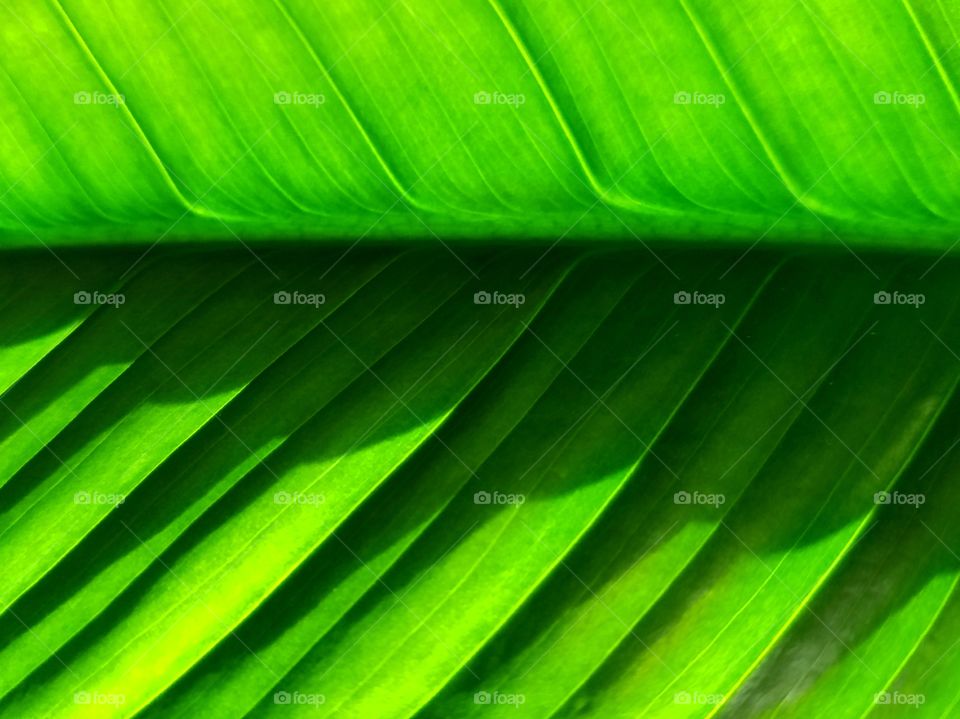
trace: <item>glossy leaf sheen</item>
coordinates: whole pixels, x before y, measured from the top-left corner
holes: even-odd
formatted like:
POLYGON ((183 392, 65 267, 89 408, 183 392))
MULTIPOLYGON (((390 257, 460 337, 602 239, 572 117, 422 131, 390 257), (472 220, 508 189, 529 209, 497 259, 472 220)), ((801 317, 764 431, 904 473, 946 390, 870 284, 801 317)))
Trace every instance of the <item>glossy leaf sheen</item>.
POLYGON ((64 255, 127 298, 121 307, 73 304, 79 285, 55 259, 13 258, 5 284, 30 267, 36 302, 0 307, 0 324, 12 327, 27 314, 36 322, 10 334, 2 349, 9 387, 3 396, 0 557, 5 568, 0 626, 0 716, 113 716, 114 706, 74 698, 123 696, 123 716, 476 717, 517 712, 516 706, 477 703, 479 696, 523 697, 523 710, 535 716, 884 716, 875 693, 925 694, 924 711, 947 712, 956 700, 952 638, 959 567, 952 484, 960 362, 954 263, 871 255, 864 258, 887 286, 909 288, 925 275, 923 306, 874 304, 878 284, 854 258, 711 251, 581 253, 534 246, 525 251, 368 250, 261 254, 276 278, 245 252, 156 256, 120 280, 138 253, 64 255), (724 295, 723 305, 678 304, 674 294, 689 286, 724 295), (324 295, 323 304, 276 304, 275 291, 324 295), (524 296, 522 305, 476 303, 477 291, 524 296), (876 504, 875 492, 924 497, 924 502, 876 504), (284 694, 323 697, 322 706, 277 703, 284 694))
POLYGON ((892 0, 853 4, 845 0, 672 0, 668 2, 469 0, 369 0, 319 4, 311 0, 170 0, 148 4, 132 0, 12 0, 1 7, 0 104, 7 109, 0 148, 0 223, 6 244, 213 238, 382 236, 509 237, 696 237, 709 230, 730 240, 800 236, 830 243, 950 247, 960 227, 957 33, 960 8, 953 2, 892 0))

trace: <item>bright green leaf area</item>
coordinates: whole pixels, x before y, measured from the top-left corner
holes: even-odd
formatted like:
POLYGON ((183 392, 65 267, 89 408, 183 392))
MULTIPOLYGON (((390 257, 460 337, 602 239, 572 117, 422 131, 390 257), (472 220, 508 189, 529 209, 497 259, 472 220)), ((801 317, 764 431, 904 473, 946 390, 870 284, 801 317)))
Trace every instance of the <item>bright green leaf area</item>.
POLYGON ((960 231, 959 4, 943 0, 668 0, 358 0, 318 3, 312 0, 42 0, 11 0, 0 5, 0 243, 11 245, 284 237, 402 237, 601 238, 721 236, 732 241, 797 237, 829 244, 949 248, 960 231))
POLYGON ((960 260, 960 4, 946 0, 361 0, 6 0, 0 13, 0 719, 47 717, 447 719, 809 719, 960 716, 960 535, 955 477, 960 473, 960 260))
POLYGON ((508 250, 471 248, 456 256, 441 247, 293 250, 142 252, 9 253, 0 272, 0 567, 0 717, 336 717, 390 719, 468 717, 815 717, 956 716, 960 665, 960 526, 956 521, 960 355, 956 261, 871 253, 862 256, 677 249, 585 251, 531 244, 508 250), (75 304, 75 292, 91 292, 91 304, 75 304))

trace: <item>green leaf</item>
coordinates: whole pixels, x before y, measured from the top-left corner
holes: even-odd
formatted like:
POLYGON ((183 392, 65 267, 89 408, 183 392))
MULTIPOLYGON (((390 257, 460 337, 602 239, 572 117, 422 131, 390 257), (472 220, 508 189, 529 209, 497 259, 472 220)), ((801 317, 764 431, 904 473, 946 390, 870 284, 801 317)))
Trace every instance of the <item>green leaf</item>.
POLYGON ((856 8, 840 0, 720 2, 683 0, 645 5, 574 0, 528 3, 511 0, 374 0, 318 7, 311 1, 168 0, 148 6, 134 0, 18 2, 0 7, 0 25, 5 28, 0 97, 7 112, 0 152, 0 220, 5 244, 67 243, 284 237, 457 236, 623 238, 712 234, 746 241, 797 236, 853 246, 887 244, 948 248, 958 232, 957 36, 958 8, 952 3, 885 0, 856 8))
POLYGON ((5 305, 0 322, 36 316, 36 331, 12 334, 4 353, 33 352, 3 397, 3 614, 0 618, 0 715, 236 716, 299 713, 354 717, 479 716, 522 709, 537 716, 858 716, 876 707, 873 695, 924 697, 927 707, 952 705, 950 625, 960 567, 952 498, 959 347, 954 262, 871 255, 862 258, 884 279, 879 285, 853 257, 738 252, 588 253, 538 247, 523 251, 468 250, 458 259, 444 250, 262 253, 275 278, 247 254, 160 255, 121 277, 138 252, 84 255, 122 304, 74 305, 79 285, 54 258, 11 260, 46 278, 42 303, 5 305), (902 288, 889 305, 874 297, 881 287, 902 288), (300 293, 288 305, 275 292, 300 293))
POLYGON ((0 6, 0 437, 0 717, 346 717, 351 719, 626 718, 952 717, 959 710, 960 540, 956 501, 960 358, 958 279, 958 5, 934 0, 669 1, 363 0, 357 2, 13 0, 0 6))

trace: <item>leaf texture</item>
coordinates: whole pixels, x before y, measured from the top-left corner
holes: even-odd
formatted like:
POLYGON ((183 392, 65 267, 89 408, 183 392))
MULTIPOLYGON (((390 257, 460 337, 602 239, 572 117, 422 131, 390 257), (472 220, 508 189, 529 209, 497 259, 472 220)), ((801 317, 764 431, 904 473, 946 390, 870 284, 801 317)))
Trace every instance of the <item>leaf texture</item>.
POLYGON ((310 0, 170 0, 147 4, 130 0, 11 0, 0 7, 3 47, 0 100, 6 109, 0 153, 0 225, 6 245, 210 239, 298 237, 553 237, 716 236, 734 240, 799 236, 832 244, 950 247, 958 231, 958 35, 960 9, 951 1, 883 0, 857 6, 843 0, 675 0, 659 3, 558 0, 535 2, 512 0, 374 0, 318 4, 310 0))
POLYGON ((0 638, 0 716, 191 716, 482 717, 524 711, 536 717, 862 717, 903 710, 903 697, 923 696, 922 716, 949 716, 955 704, 958 545, 953 483, 960 370, 955 261, 877 254, 863 257, 878 281, 850 256, 659 248, 657 255, 530 245, 520 249, 381 248, 236 252, 66 252, 64 265, 46 254, 10 255, 3 273, 3 364, 0 553, 4 574, 0 638))

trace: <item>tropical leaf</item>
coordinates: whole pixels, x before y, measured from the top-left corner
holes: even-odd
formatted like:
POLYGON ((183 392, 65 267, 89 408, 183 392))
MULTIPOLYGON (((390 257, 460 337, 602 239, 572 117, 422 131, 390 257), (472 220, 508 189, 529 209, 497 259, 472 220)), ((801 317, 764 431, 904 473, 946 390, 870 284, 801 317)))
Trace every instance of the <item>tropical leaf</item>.
POLYGON ((439 250, 261 253, 277 280, 245 252, 157 256, 120 279, 140 251, 78 256, 110 291, 75 305, 74 293, 100 291, 79 283, 55 260, 11 259, 5 284, 30 269, 34 301, 5 304, 0 319, 7 328, 30 319, 5 345, 1 558, 5 571, 0 657, 3 716, 269 716, 295 712, 349 717, 476 716, 522 709, 533 716, 769 716, 856 716, 874 709, 875 694, 924 695, 926 712, 953 703, 952 596, 960 571, 952 490, 959 365, 954 263, 868 255, 865 261, 899 294, 884 305, 876 282, 854 258, 666 252, 657 259, 621 252, 587 253, 532 247, 527 251, 439 250))
POLYGON ((618 0, 367 0, 348 2, 198 0, 1 2, 0 307, 0 717, 346 717, 350 718, 563 717, 950 717, 958 713, 960 540, 955 493, 960 338, 958 276, 957 3, 884 0, 858 7, 835 0, 635 3, 618 0))
POLYGON ((170 0, 147 4, 130 0, 13 0, 0 8, 4 39, 0 101, 19 112, 5 114, 0 166, 6 185, 0 207, 7 243, 76 242, 210 237, 455 235, 517 237, 691 235, 709 229, 730 239, 800 235, 856 245, 884 242, 948 248, 958 232, 958 124, 956 2, 885 0, 855 7, 842 0, 641 3, 576 0, 529 3, 512 0, 377 0, 319 5, 311 0, 170 0))

